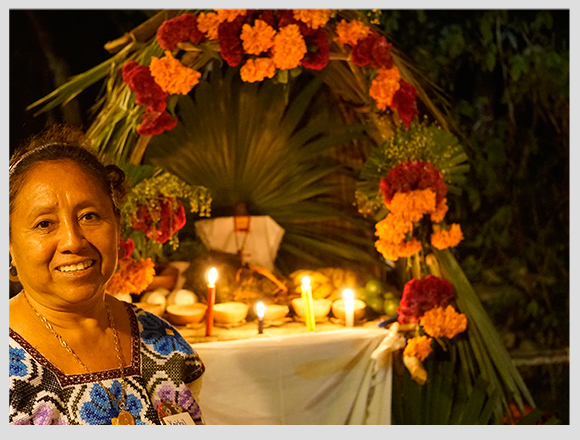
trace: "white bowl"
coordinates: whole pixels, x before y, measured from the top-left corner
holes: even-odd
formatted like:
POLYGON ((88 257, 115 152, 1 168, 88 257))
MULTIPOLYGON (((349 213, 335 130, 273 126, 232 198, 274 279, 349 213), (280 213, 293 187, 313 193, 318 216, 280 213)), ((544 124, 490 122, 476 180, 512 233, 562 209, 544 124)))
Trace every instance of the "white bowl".
POLYGON ((207 305, 200 303, 196 303, 192 304, 178 304, 168 305, 166 308, 165 314, 170 322, 176 325, 184 325, 192 323, 198 323, 202 321, 205 316, 207 305))
POLYGON ((214 317, 216 322, 225 323, 236 323, 240 322, 246 318, 249 309, 249 305, 244 303, 231 301, 233 302, 218 303, 214 305, 213 308, 214 317))
POLYGON ((289 311, 289 307, 286 305, 268 304, 264 306, 264 321, 274 321, 282 319, 287 315, 289 311))
MULTIPOLYGON (((317 299, 313 300, 313 304, 315 319, 317 321, 322 321, 329 313, 331 308, 332 302, 327 299, 317 299)), ((293 298, 292 301, 292 306, 297 315, 302 318, 305 318, 305 304, 303 298, 293 298)))
MULTIPOLYGON (((339 319, 345 320, 345 299, 338 299, 332 303, 332 311, 334 316, 339 319)), ((364 301, 358 299, 354 299, 354 321, 360 321, 364 316, 366 305, 364 301)))

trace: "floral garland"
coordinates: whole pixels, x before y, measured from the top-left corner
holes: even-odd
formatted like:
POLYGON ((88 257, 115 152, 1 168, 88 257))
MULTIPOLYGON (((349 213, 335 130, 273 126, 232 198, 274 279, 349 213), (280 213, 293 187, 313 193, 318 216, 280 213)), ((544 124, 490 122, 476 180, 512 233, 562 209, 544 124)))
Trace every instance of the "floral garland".
POLYGON ((185 57, 179 58, 183 50, 187 51, 193 47, 199 50, 210 51, 217 46, 220 57, 231 67, 240 67, 240 78, 246 82, 254 82, 277 77, 282 82, 290 70, 294 76, 303 68, 315 71, 324 70, 331 58, 330 45, 335 42, 340 50, 347 53, 348 58, 355 65, 366 69, 372 79, 368 92, 375 102, 377 110, 384 111, 389 108, 397 113, 407 129, 419 113, 416 106, 416 91, 414 87, 402 79, 398 67, 394 65, 391 52, 392 44, 387 42, 386 38, 358 20, 338 20, 336 11, 321 9, 297 10, 257 10, 217 9, 196 14, 186 13, 165 21, 157 30, 156 41, 164 51, 164 58, 151 57, 149 66, 141 65, 134 61, 127 62, 122 68, 123 80, 136 95, 135 102, 146 109, 137 130, 139 135, 155 135, 174 128, 177 122, 167 109, 167 98, 172 95, 186 95, 200 81, 201 73, 186 65, 185 57))

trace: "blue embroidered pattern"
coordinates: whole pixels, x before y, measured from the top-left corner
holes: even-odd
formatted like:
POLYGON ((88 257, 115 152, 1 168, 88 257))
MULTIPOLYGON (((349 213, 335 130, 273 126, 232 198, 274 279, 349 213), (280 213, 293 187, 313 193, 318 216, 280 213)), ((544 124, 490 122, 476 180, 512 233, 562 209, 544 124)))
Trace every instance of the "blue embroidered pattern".
MULTIPOLYGON (((90 375, 64 375, 17 333, 10 329, 9 350, 9 403, 9 424, 89 424, 93 425, 111 424, 111 419, 117 416, 120 410, 118 406, 98 383, 92 381, 90 375)), ((203 423, 200 408, 186 384, 200 377, 205 369, 202 361, 176 329, 157 316, 127 304, 131 319, 133 346, 132 364, 126 369, 127 394, 124 408, 133 415, 136 424, 160 424, 157 414, 157 406, 163 401, 171 401, 179 404, 189 413, 197 424, 203 423)), ((101 381, 115 397, 122 401, 122 388, 118 369, 98 373, 101 381)))

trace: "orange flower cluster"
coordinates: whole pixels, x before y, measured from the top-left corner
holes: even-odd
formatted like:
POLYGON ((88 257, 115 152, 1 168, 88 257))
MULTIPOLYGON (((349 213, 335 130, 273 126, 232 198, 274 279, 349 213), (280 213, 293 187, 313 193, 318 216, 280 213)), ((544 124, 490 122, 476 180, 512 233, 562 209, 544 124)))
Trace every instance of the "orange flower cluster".
POLYGON ((423 190, 419 189, 406 192, 396 192, 390 202, 385 205, 391 211, 386 217, 375 225, 376 229, 375 235, 380 238, 374 243, 377 251, 381 253, 385 259, 395 261, 400 258, 410 257, 422 249, 422 243, 414 238, 408 239, 413 234, 413 224, 419 222, 425 214, 431 214, 432 218, 437 218, 447 211, 445 203, 439 203, 444 207, 436 205, 436 193, 428 188, 423 190))
POLYGON ((337 35, 334 39, 338 44, 342 46, 346 45, 355 46, 358 42, 366 37, 370 32, 370 28, 366 26, 360 21, 356 21, 347 22, 346 20, 342 19, 337 25, 336 29, 337 35))
POLYGON ((440 306, 427 311, 424 314, 419 321, 426 333, 433 337, 439 337, 444 336, 448 338, 452 338, 456 335, 466 330, 467 324, 467 319, 464 314, 456 312, 453 306, 449 305, 445 308, 440 306))
POLYGON ((253 26, 245 23, 242 28, 242 32, 240 36, 244 50, 249 54, 258 55, 269 50, 274 44, 274 36, 276 35, 276 31, 263 20, 256 20, 253 26))
POLYGON ((151 283, 155 274, 154 264, 150 258, 144 259, 137 261, 132 258, 126 258, 119 261, 119 265, 118 269, 113 275, 106 287, 106 292, 110 294, 139 294, 145 290, 151 283))
POLYGON ((433 232, 431 235, 431 244, 436 248, 440 250, 456 246, 464 238, 459 224, 452 224, 449 230, 443 230, 437 225, 433 225, 433 232))
POLYGON ((240 70, 241 79, 246 82, 250 82, 261 81, 266 78, 271 78, 275 75, 276 68, 272 59, 268 58, 257 58, 256 60, 248 59, 245 63, 240 70))
POLYGON ((298 26, 295 24, 291 24, 281 28, 274 38, 274 43, 272 49, 272 59, 276 68, 284 70, 291 69, 299 66, 302 59, 307 51, 307 46, 298 26))
POLYGON ((162 58, 152 57, 151 62, 149 67, 151 75, 164 92, 170 94, 187 94, 199 81, 201 74, 194 70, 184 66, 181 62, 172 56, 170 51, 165 51, 165 57, 162 58))
POLYGON ((424 336, 415 337, 408 340, 406 346, 404 350, 404 356, 415 357, 420 361, 422 361, 432 352, 431 343, 432 339, 424 335, 424 336))
POLYGON ((221 24, 220 18, 217 13, 213 12, 205 13, 201 12, 198 17, 197 22, 198 29, 205 34, 208 39, 213 40, 218 40, 218 29, 220 22, 221 24))
POLYGON ((386 110, 386 108, 391 106, 394 97, 396 93, 400 88, 400 79, 399 70, 396 66, 392 66, 390 69, 382 68, 377 69, 377 75, 371 83, 369 91, 370 96, 376 101, 377 108, 380 110, 386 110))
POLYGON ((321 9, 310 9, 306 10, 294 10, 293 13, 294 18, 308 25, 309 28, 313 29, 317 29, 326 25, 330 17, 331 10, 321 9))
POLYGON ((225 21, 232 22, 240 15, 244 16, 247 14, 247 10, 243 9, 216 9, 217 17, 220 23, 225 21))

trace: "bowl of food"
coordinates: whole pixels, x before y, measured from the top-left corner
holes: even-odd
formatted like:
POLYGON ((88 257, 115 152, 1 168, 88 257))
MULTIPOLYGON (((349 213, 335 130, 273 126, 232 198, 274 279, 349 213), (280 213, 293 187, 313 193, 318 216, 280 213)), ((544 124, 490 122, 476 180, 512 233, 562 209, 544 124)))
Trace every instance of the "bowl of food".
MULTIPOLYGON (((313 301, 313 306, 315 318, 315 321, 321 321, 325 319, 329 313, 332 305, 331 301, 327 299, 317 299, 313 301)), ((300 318, 304 319, 306 314, 305 301, 301 298, 294 298, 291 303, 293 308, 295 312, 300 318)))
POLYGON ((242 321, 246 318, 249 309, 249 305, 241 302, 230 301, 230 302, 219 303, 214 305, 213 308, 214 318, 216 322, 227 324, 237 323, 242 321))
POLYGON ((201 322, 205 316, 207 305, 200 303, 195 303, 191 304, 178 304, 168 305, 165 311, 165 315, 172 324, 179 325, 184 325, 201 322))

